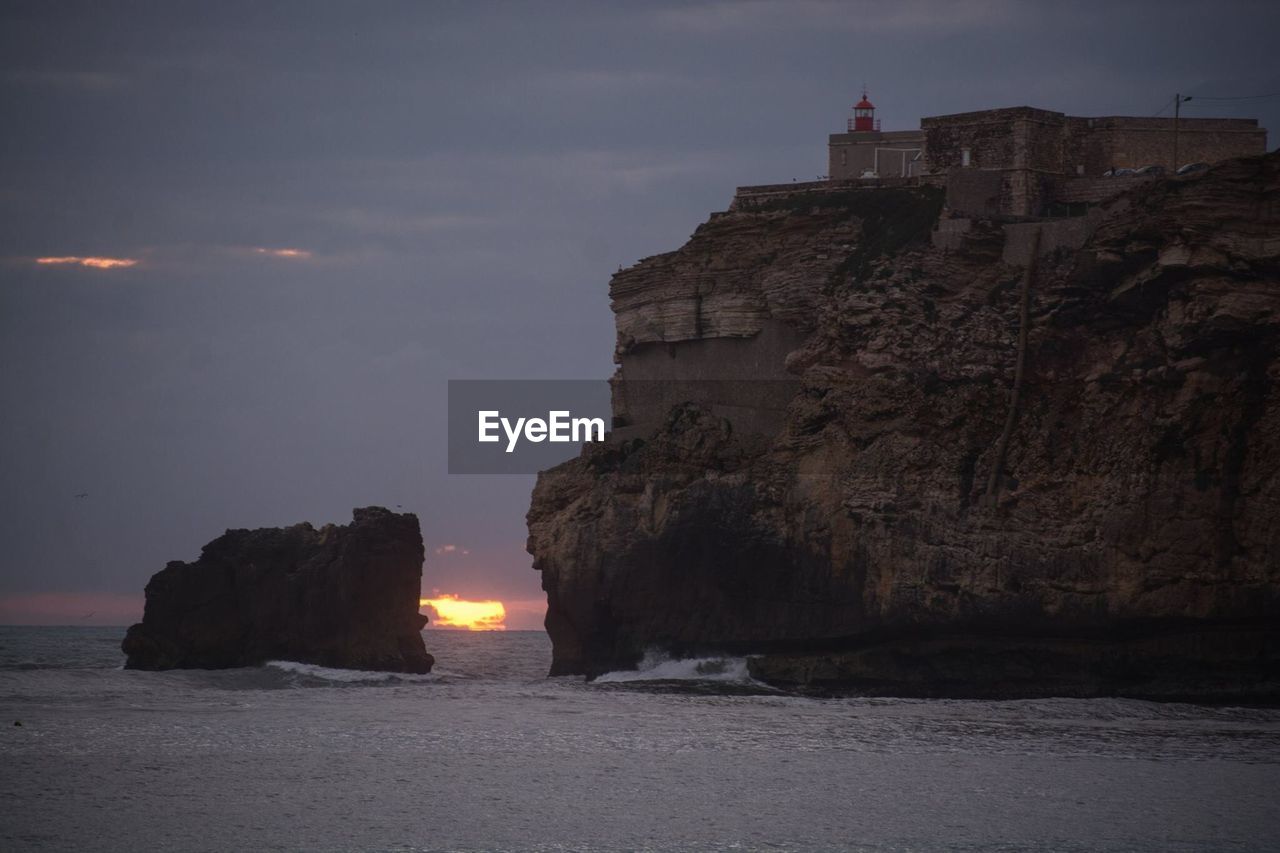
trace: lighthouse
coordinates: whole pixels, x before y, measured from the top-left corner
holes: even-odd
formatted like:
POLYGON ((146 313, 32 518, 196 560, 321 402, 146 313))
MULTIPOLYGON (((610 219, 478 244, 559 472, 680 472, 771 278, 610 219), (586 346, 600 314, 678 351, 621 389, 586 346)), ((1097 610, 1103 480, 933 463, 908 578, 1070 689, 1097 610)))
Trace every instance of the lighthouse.
POLYGON ((847 132, 831 135, 829 139, 828 176, 834 180, 849 180, 913 178, 919 175, 923 166, 924 133, 920 130, 881 131, 879 120, 875 117, 876 106, 869 100, 865 85, 860 100, 852 107, 853 115, 847 118, 847 132))
POLYGON ((850 132, 873 132, 879 130, 878 123, 874 118, 875 107, 868 99, 867 91, 864 86, 861 99, 853 107, 854 116, 848 128, 850 132))

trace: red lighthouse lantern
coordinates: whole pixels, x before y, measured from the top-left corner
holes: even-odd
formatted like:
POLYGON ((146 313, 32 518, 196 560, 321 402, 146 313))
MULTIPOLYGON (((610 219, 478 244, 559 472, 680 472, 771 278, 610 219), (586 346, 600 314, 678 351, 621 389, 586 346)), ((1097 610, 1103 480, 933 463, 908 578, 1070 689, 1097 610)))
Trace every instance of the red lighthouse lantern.
POLYGON ((862 98, 854 107, 853 132, 870 132, 876 130, 876 124, 874 118, 874 105, 868 100, 865 88, 862 94, 862 98))

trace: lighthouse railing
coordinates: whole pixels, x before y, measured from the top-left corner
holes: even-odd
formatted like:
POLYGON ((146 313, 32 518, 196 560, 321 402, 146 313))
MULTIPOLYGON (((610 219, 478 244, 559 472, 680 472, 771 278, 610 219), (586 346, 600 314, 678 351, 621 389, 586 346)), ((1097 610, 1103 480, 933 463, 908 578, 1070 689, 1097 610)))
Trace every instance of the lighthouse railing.
MULTIPOLYGON (((847 132, 859 132, 859 129, 856 124, 858 120, 857 118, 847 118, 847 132)), ((878 118, 873 120, 872 130, 875 132, 881 132, 880 120, 878 118)))

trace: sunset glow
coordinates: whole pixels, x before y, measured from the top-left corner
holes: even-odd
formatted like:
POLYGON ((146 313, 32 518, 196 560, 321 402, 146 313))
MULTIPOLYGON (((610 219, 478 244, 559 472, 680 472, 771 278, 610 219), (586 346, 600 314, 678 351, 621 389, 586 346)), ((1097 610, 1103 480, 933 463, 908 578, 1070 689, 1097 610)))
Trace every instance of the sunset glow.
POLYGON ((310 251, 293 248, 274 248, 256 247, 253 252, 274 257, 290 259, 306 259, 310 258, 312 254, 310 251))
POLYGON ((137 259, 101 257, 59 256, 57 257, 41 257, 36 259, 36 263, 42 265, 77 265, 100 269, 108 269, 120 267, 132 267, 138 263, 137 259))
POLYGON ((440 628, 457 628, 476 631, 487 630, 505 630, 506 609, 501 601, 491 600, 471 601, 458 598, 458 596, 449 594, 430 599, 421 599, 421 606, 430 607, 436 615, 432 621, 434 626, 440 628))

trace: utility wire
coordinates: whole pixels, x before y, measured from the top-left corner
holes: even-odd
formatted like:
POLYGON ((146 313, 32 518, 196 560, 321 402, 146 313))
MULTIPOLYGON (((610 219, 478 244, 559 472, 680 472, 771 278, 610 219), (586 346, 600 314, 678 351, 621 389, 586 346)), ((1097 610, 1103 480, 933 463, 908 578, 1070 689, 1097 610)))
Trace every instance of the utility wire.
POLYGON ((1170 108, 1174 103, 1175 98, 1171 98, 1155 113, 1153 113, 1151 117, 1158 117, 1170 108))
POLYGON ((1197 95, 1193 96, 1195 100, 1243 100, 1262 99, 1280 97, 1280 92, 1274 93, 1245 96, 1227 96, 1223 97, 1215 96, 1205 96, 1197 95))

